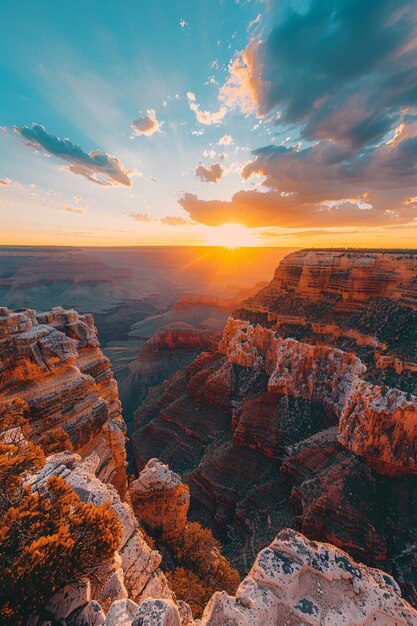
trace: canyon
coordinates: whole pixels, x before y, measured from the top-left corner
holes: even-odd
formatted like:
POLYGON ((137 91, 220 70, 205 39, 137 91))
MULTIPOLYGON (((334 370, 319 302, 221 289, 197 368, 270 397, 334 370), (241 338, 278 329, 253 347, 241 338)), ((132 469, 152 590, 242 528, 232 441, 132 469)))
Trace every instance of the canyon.
POLYGON ((290 254, 281 261, 270 284, 238 305, 228 320, 216 350, 203 350, 193 362, 167 379, 158 389, 153 389, 135 414, 135 430, 131 438, 138 470, 155 456, 181 475, 191 490, 190 517, 211 528, 220 538, 231 561, 245 574, 261 548, 273 539, 278 529, 290 526, 315 540, 331 542, 370 566, 378 566, 396 575, 408 600, 417 602, 417 581, 411 564, 416 560, 415 534, 417 527, 414 505, 417 495, 416 468, 417 402, 417 252, 409 251, 337 250, 304 250, 290 254))
MULTIPOLYGON (((49 454, 44 467, 26 478, 27 487, 40 494, 51 476, 61 477, 86 504, 106 504, 117 513, 123 533, 112 561, 100 566, 97 576, 82 579, 55 594, 44 607, 50 621, 69 625, 183 626, 264 625, 318 626, 324 624, 403 626, 417 625, 416 530, 417 479, 416 457, 417 253, 410 251, 307 250, 290 254, 279 265, 270 284, 233 306, 222 333, 199 313, 195 325, 151 318, 137 326, 151 330, 129 367, 139 404, 131 440, 138 475, 126 480, 126 425, 111 364, 101 349, 93 316, 58 307, 41 314, 32 309, 0 308, 0 404, 7 405, 18 399, 25 401, 33 441, 41 444, 55 428, 64 430, 74 450, 49 454), (240 569, 243 579, 235 594, 216 592, 198 620, 188 606, 174 594, 164 573, 164 555, 153 544, 154 540, 168 546, 182 536, 191 520, 210 528, 222 542, 225 556, 240 569)), ((192 317, 203 301, 193 297, 179 301, 192 317)), ((222 309, 221 302, 205 298, 203 308, 222 309)), ((37 616, 36 626, 46 623, 43 616, 37 616)))

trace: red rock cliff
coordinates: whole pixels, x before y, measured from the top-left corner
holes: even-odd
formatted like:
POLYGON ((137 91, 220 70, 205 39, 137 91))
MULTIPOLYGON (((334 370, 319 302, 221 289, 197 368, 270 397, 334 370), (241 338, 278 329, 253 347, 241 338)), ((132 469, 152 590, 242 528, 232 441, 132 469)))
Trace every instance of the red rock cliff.
POLYGON ((100 456, 98 475, 103 481, 113 483, 123 496, 126 490, 125 451, 125 425, 122 417, 116 382, 110 369, 110 362, 101 352, 92 316, 56 308, 49 312, 37 315, 33 310, 10 311, 2 307, 0 314, 0 400, 12 399, 18 397, 26 401, 30 409, 30 419, 33 436, 38 441, 52 429, 60 428, 67 432, 77 453, 86 458, 93 450, 100 456))
POLYGON ((366 368, 357 356, 323 344, 313 345, 281 337, 272 330, 259 325, 254 326, 244 321, 230 319, 226 326, 223 338, 219 345, 219 352, 225 355, 228 361, 244 367, 262 369, 268 377, 268 392, 315 401, 333 410, 339 420, 339 441, 357 455, 365 458, 383 473, 417 473, 417 397, 396 389, 374 385, 362 379, 366 368))
POLYGON ((302 250, 286 256, 280 263, 268 288, 253 298, 261 304, 263 297, 283 296, 294 293, 311 302, 319 302, 328 297, 340 298, 339 307, 346 309, 355 309, 371 298, 382 297, 401 300, 410 307, 417 308, 417 285, 415 281, 417 273, 417 254, 399 251, 390 252, 359 250, 302 250))
POLYGON ((417 551, 414 540, 417 517, 413 503, 417 497, 417 381, 415 367, 417 360, 417 310, 412 303, 417 273, 417 254, 412 252, 345 251, 303 251, 288 256, 280 265, 271 284, 256 295, 240 304, 227 323, 217 352, 202 352, 188 367, 178 372, 150 394, 135 416, 134 450, 139 470, 155 455, 183 476, 191 490, 190 518, 212 527, 226 546, 235 564, 246 570, 256 553, 280 527, 291 526, 318 540, 331 541, 369 564, 380 564, 389 571, 396 571, 409 597, 416 601, 417 577, 409 576, 417 551), (332 427, 331 441, 321 435, 332 427))

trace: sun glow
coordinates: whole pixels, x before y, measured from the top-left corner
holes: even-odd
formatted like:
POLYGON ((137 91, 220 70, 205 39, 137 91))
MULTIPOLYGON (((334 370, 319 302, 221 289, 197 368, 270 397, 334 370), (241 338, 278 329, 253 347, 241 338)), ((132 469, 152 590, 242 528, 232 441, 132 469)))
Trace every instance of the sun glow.
POLYGON ((259 245, 254 234, 250 230, 239 224, 235 223, 228 223, 221 226, 215 227, 208 227, 204 234, 207 242, 211 245, 224 247, 228 249, 234 249, 247 246, 259 245))

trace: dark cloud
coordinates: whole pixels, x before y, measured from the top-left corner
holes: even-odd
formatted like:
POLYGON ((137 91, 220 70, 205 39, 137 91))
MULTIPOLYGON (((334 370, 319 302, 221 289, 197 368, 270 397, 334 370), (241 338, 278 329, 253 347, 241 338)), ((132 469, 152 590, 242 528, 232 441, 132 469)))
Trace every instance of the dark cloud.
POLYGON ((263 39, 252 39, 245 50, 231 63, 229 77, 219 96, 229 106, 238 105, 244 112, 255 111, 268 123, 279 125, 299 142, 293 147, 270 145, 254 150, 254 158, 243 168, 242 176, 246 179, 255 174, 265 178, 258 191, 239 191, 229 202, 201 200, 187 193, 179 202, 192 218, 212 225, 236 221, 252 226, 326 227, 337 226, 364 226, 406 223, 417 216, 417 203, 409 199, 417 197, 417 4, 414 0, 271 0, 268 6, 272 27, 263 39))
POLYGON ((93 151, 88 154, 80 147, 74 144, 67 138, 61 139, 46 132, 44 127, 33 123, 31 127, 14 127, 14 131, 25 141, 28 146, 55 156, 69 163, 67 169, 76 174, 80 175, 97 184, 107 186, 113 186, 120 185, 131 186, 129 175, 133 173, 125 169, 117 158, 100 150, 93 151))
POLYGON ((397 124, 404 112, 404 108, 417 105, 417 61, 416 34, 417 6, 414 0, 314 0, 308 3, 289 0, 272 0, 271 5, 274 25, 266 39, 251 42, 242 56, 247 63, 238 66, 238 74, 231 66, 231 75, 225 87, 228 101, 233 104, 233 89, 238 103, 243 102, 242 88, 246 88, 261 116, 277 109, 281 112, 280 123, 303 124, 302 136, 311 139, 330 139, 345 142, 354 148, 375 143, 397 124))
POLYGON ((199 178, 205 182, 215 183, 222 177, 224 173, 224 167, 220 164, 214 164, 208 167, 201 164, 196 168, 195 173, 199 178))

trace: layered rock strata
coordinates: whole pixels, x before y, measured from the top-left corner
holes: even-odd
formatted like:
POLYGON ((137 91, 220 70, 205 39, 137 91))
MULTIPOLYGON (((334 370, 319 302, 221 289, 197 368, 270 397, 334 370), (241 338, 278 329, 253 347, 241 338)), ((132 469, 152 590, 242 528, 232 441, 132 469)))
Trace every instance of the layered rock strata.
POLYGON ((38 442, 53 429, 63 429, 69 436, 76 452, 85 457, 95 450, 101 460, 98 472, 101 479, 116 486, 122 495, 126 492, 125 451, 125 426, 121 413, 121 406, 118 396, 117 384, 110 369, 110 362, 101 352, 92 316, 57 308, 50 312, 37 315, 35 311, 29 309, 14 311, 2 308, 0 314, 0 400, 23 399, 28 404, 30 412, 29 418, 33 438, 38 442))
POLYGON ((164 543, 169 543, 178 539, 183 533, 186 527, 190 496, 188 486, 183 483, 178 475, 170 470, 168 466, 155 459, 151 459, 140 473, 138 478, 131 483, 129 490, 133 509, 136 515, 150 532, 153 537, 157 538, 164 543))
POLYGON ((335 414, 339 421, 339 442, 355 454, 373 463, 380 472, 388 474, 417 472, 417 397, 397 389, 378 386, 365 381, 363 377, 367 367, 353 354, 322 344, 312 345, 289 338, 282 338, 272 330, 259 325, 254 326, 245 321, 230 319, 225 328, 223 338, 219 345, 219 352, 225 355, 228 361, 247 368, 264 370, 268 377, 267 392, 320 403, 335 414))
POLYGON ((230 560, 245 573, 257 552, 280 528, 291 526, 318 540, 330 541, 371 565, 377 564, 396 574, 408 599, 415 601, 417 585, 410 573, 415 562, 416 503, 417 345, 417 315, 412 296, 416 282, 417 252, 328 250, 324 251, 303 251, 289 255, 281 264, 269 286, 239 305, 228 322, 217 352, 203 352, 188 366, 151 393, 136 414, 133 444, 139 470, 155 455, 180 473, 191 489, 190 517, 212 528, 222 541, 230 560))
POLYGON ((288 255, 280 263, 268 288, 255 296, 254 301, 269 309, 272 298, 295 294, 310 302, 322 302, 328 298, 336 302, 339 309, 345 311, 360 308, 368 300, 378 297, 399 300, 406 306, 417 308, 416 276, 417 272, 417 254, 415 250, 405 251, 399 250, 395 251, 385 250, 310 249, 298 251, 288 255))
MULTIPOLYGON (((202 350, 215 351, 221 334, 215 331, 190 328, 186 323, 179 327, 167 328, 157 332, 149 338, 140 350, 136 358, 129 363, 126 369, 118 374, 120 395, 123 402, 124 409, 127 415, 132 415, 134 411, 146 397, 150 388, 160 385, 167 378, 193 361, 202 350)), ((133 425, 128 422, 129 429, 133 425)))

